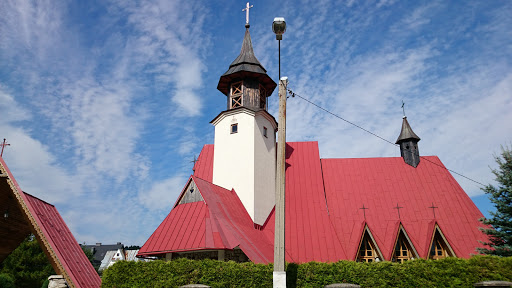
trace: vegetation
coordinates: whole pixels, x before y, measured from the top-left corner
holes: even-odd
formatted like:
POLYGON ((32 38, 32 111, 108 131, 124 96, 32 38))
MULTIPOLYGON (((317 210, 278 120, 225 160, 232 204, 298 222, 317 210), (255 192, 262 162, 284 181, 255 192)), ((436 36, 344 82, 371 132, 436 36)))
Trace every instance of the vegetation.
POLYGON ((31 235, 24 240, 0 265, 0 287, 16 287, 21 288, 25 287, 30 288, 37 287, 41 287, 50 275, 56 274, 49 261, 33 235, 31 235), (9 286, 9 279, 14 282, 14 286, 9 286))
MULTIPOLYGON (((287 287, 322 287, 329 284, 338 283, 349 283, 358 284, 364 287, 472 287, 474 283, 487 280, 512 280, 512 257, 476 256, 470 259, 450 258, 439 260, 413 260, 402 264, 389 262, 360 263, 351 261, 342 261, 334 263, 323 263, 287 264, 287 287)), ((222 262, 211 260, 198 260, 178 259, 172 261, 132 262, 122 261, 118 262, 104 271, 103 276, 102 288, 145 287, 178 287, 189 284, 204 284, 214 287, 272 287, 272 264, 267 265, 248 263, 222 262)))
POLYGON ((492 227, 487 229, 482 229, 482 232, 489 236, 489 242, 482 243, 489 248, 478 248, 478 251, 484 254, 503 256, 512 256, 512 150, 508 147, 502 147, 501 157, 495 155, 495 159, 498 164, 498 169, 491 170, 495 176, 498 183, 497 187, 490 185, 485 186, 482 190, 489 195, 489 199, 496 206, 496 212, 490 212, 492 217, 489 219, 480 219, 485 224, 492 225, 492 227))

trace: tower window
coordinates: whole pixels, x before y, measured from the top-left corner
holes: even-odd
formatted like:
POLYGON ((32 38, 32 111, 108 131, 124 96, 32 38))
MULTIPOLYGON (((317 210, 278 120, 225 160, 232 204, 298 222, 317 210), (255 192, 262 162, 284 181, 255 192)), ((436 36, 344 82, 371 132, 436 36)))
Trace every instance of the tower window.
POLYGON ((231 86, 231 100, 230 102, 231 108, 235 108, 240 107, 242 106, 243 86, 243 82, 241 81, 239 82, 233 83, 231 86))
POLYGON ((267 138, 268 138, 267 131, 268 129, 265 127, 263 127, 263 136, 267 138))
POLYGON ((236 123, 231 125, 231 131, 230 129, 231 134, 234 134, 238 132, 238 124, 236 123))

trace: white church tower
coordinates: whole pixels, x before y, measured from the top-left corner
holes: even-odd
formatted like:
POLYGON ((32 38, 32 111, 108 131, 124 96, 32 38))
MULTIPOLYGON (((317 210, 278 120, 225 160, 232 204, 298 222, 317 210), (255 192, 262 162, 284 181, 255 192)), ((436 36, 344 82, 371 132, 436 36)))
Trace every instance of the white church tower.
POLYGON ((254 55, 249 29, 250 25, 246 23, 246 30, 240 55, 231 64, 227 72, 220 77, 217 89, 227 96, 227 108, 211 121, 215 128, 213 172, 213 183, 229 190, 234 189, 256 225, 264 225, 275 204, 276 143, 276 135, 277 123, 274 117, 267 112, 267 99, 276 87, 276 83, 267 75, 264 68, 254 55))

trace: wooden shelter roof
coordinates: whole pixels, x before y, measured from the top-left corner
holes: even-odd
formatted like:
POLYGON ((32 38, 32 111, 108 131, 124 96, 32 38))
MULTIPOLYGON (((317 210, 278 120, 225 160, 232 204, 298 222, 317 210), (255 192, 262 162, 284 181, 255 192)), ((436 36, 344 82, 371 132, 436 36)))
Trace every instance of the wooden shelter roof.
POLYGON ((96 288, 101 286, 101 280, 57 210, 55 206, 22 191, 3 159, 0 156, 0 208, 2 219, 0 219, 0 261, 4 260, 30 233, 34 234, 55 271, 64 276, 70 288, 96 288))

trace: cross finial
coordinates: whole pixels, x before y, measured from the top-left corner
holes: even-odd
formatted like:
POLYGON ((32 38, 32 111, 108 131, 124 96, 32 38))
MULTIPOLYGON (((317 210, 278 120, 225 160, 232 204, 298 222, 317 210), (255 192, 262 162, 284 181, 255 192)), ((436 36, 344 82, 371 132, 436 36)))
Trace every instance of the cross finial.
POLYGON ((402 104, 401 108, 403 109, 403 114, 405 118, 405 103, 402 99, 402 104))
POLYGON ((0 144, 0 145, 2 148, 1 147, 0 157, 4 156, 3 155, 4 147, 6 146, 10 146, 10 144, 6 143, 6 139, 4 137, 3 142, 4 143, 0 144))
POLYGON ((432 202, 432 206, 431 206, 427 208, 432 208, 434 217, 434 220, 436 218, 435 209, 439 207, 433 205, 435 204, 432 202))
POLYGON ((250 5, 248 1, 245 8, 241 11, 245 11, 246 13, 246 26, 250 25, 249 24, 249 9, 253 7, 253 5, 250 5))
POLYGON ((366 208, 364 205, 364 203, 362 208, 358 208, 363 210, 364 218, 366 220, 365 210, 368 210, 370 208, 366 208))
POLYGON ((403 208, 405 207, 403 207, 398 205, 398 202, 396 206, 397 207, 392 208, 395 209, 399 210, 398 211, 398 215, 400 220, 401 219, 400 214, 400 209, 403 208))
POLYGON ((194 173, 195 171, 195 165, 198 160, 197 161, 195 154, 194 157, 192 161, 189 162, 193 163, 193 169, 192 169, 194 173))

